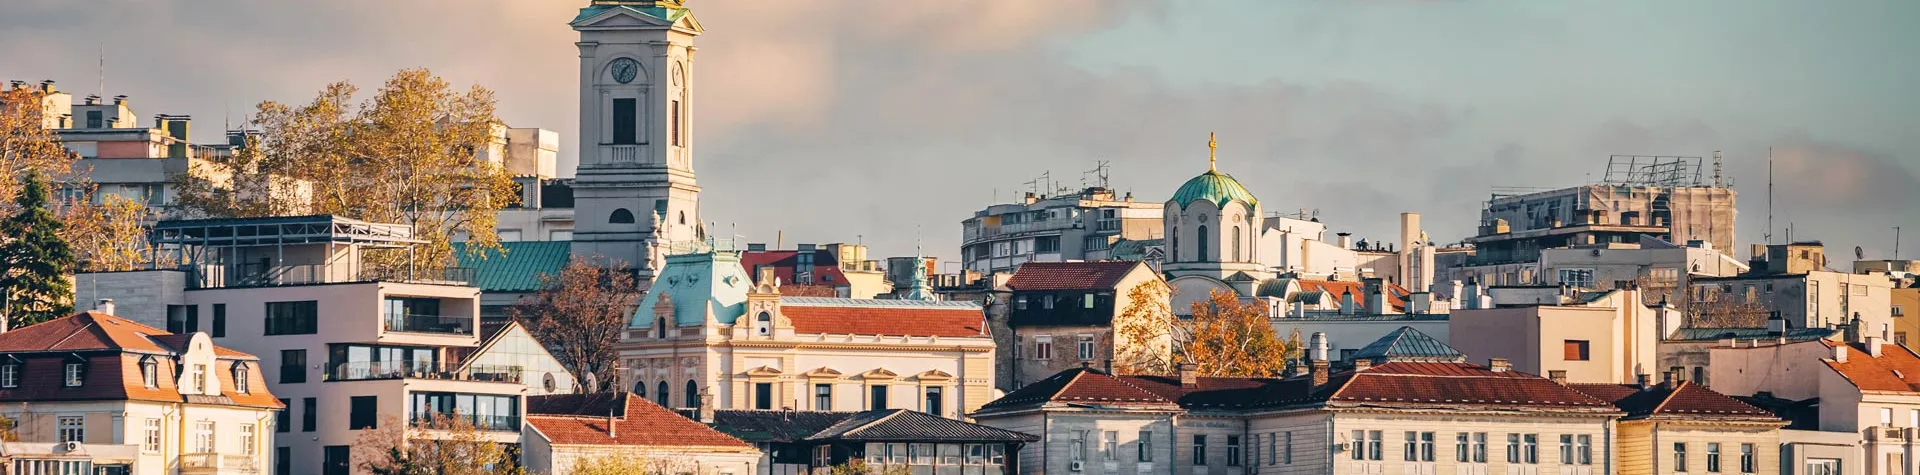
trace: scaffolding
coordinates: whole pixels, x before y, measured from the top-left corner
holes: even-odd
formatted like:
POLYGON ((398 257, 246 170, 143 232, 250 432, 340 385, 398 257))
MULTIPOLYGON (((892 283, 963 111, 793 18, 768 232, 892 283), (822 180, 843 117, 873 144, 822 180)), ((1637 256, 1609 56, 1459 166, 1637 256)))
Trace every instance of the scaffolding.
POLYGON ((1668 188, 1703 185, 1702 177, 1702 157, 1692 156, 1665 156, 1611 155, 1602 183, 1618 186, 1642 186, 1668 188))

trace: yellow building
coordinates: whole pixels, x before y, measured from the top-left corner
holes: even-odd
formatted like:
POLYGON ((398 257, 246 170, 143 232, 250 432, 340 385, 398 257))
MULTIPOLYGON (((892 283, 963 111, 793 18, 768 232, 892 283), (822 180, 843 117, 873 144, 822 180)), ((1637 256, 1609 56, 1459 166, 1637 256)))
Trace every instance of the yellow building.
POLYGON ((1690 473, 1780 474, 1780 429, 1787 423, 1771 413, 1670 374, 1660 385, 1638 384, 1574 384, 1569 386, 1592 397, 1611 402, 1627 414, 1617 422, 1617 452, 1621 475, 1690 473))
POLYGON ((1892 289, 1890 293, 1890 313, 1894 321, 1895 331, 1893 337, 1894 342, 1911 349, 1920 346, 1920 342, 1909 342, 1910 339, 1920 338, 1920 315, 1916 315, 1920 310, 1920 286, 1911 286, 1892 289))
POLYGON ((669 257, 618 344, 622 385, 667 407, 698 407, 701 392, 710 391, 717 409, 847 411, 900 408, 957 419, 993 399, 995 346, 988 332, 983 308, 976 303, 903 299, 893 300, 783 296, 778 278, 764 274, 756 285, 740 264, 741 252, 708 245, 669 257))

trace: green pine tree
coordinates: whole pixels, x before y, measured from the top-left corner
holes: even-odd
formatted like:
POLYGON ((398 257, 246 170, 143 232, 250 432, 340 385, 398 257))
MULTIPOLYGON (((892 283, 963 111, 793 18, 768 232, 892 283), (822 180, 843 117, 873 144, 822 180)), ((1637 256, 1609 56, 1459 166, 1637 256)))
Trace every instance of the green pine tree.
POLYGON ((0 309, 6 310, 10 328, 17 328, 67 316, 72 310, 73 289, 69 277, 76 267, 76 257, 71 247, 59 234, 63 224, 49 207, 48 188, 44 177, 37 173, 29 173, 25 178, 23 189, 16 199, 17 213, 0 223, 0 256, 0 309))

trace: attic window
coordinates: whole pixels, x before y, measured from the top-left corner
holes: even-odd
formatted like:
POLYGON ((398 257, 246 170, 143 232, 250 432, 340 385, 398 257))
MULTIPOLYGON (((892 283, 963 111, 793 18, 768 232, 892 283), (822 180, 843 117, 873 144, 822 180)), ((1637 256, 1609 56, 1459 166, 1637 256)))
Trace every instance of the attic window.
POLYGON ((236 392, 243 394, 249 393, 249 368, 242 362, 236 362, 232 367, 232 377, 236 392))
POLYGON ((144 386, 150 389, 158 387, 158 365, 156 360, 150 356, 146 356, 140 361, 140 365, 144 386))
POLYGON ((0 388, 13 388, 18 386, 22 365, 14 361, 8 361, 0 365, 0 388))
POLYGON ((86 367, 85 363, 79 362, 67 362, 64 367, 64 386, 69 387, 77 387, 81 386, 84 380, 86 367))

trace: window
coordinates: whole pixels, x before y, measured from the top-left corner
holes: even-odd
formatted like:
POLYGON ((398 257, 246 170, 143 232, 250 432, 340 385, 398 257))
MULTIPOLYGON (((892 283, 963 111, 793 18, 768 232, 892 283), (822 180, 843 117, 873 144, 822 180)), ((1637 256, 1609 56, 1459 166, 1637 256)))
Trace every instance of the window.
POLYGON ((1880 424, 1882 426, 1892 426, 1892 408, 1879 408, 1880 424))
POLYGON ((409 412, 414 423, 423 422, 437 418, 456 418, 469 422, 477 429, 483 431, 509 431, 516 432, 520 430, 520 398, 516 395, 501 395, 443 392, 409 392, 411 399, 409 412))
POLYGON ((924 412, 938 416, 943 415, 943 387, 934 386, 925 388, 924 401, 924 412))
POLYGON ((213 304, 212 309, 212 323, 211 336, 217 338, 225 337, 226 331, 226 304, 213 304))
POLYGON ((1841 461, 1837 459, 1808 459, 1804 473, 1808 475, 1839 475, 1842 473, 1841 468, 1841 461))
MULTIPOLYGON (((1258 467, 1261 463, 1261 440, 1263 436, 1260 434, 1252 434, 1248 446, 1247 452, 1249 457, 1248 461, 1248 465, 1258 467)), ((1267 439, 1271 442, 1272 436, 1268 434, 1267 439)))
POLYGON ((1520 434, 1510 433, 1507 436, 1507 454, 1506 461, 1511 464, 1520 463, 1521 459, 1520 454, 1520 434))
POLYGON ((1592 464, 1592 439, 1591 435, 1584 434, 1576 436, 1577 444, 1577 463, 1584 465, 1588 465, 1592 464))
POLYGON ((350 446, 325 446, 323 449, 323 475, 349 475, 350 446))
POLYGON ((317 334, 317 301, 295 301, 293 302, 266 302, 266 312, 265 335, 317 334))
POLYGON ((1890 307, 1891 316, 1897 317, 1904 316, 1904 311, 1902 306, 1898 305, 1894 305, 1890 307))
POLYGON ((1103 450, 1105 459, 1111 461, 1118 461, 1118 431, 1105 431, 1104 435, 1103 450))
MULTIPOLYGON (((672 407, 670 404, 670 395, 668 383, 664 380, 657 383, 655 392, 656 402, 660 407, 672 407)), ((767 399, 770 404, 772 399, 770 394, 767 399)))
POLYGON ((183 333, 199 332, 198 309, 198 305, 189 305, 185 307, 185 320, 183 333))
POLYGON ((1240 436, 1228 435, 1226 449, 1226 462, 1228 466, 1241 466, 1241 441, 1240 436))
POLYGON ((631 224, 635 223, 635 217, 632 212, 624 208, 618 208, 611 213, 607 223, 614 224, 631 224))
POLYGON ((376 428, 378 421, 378 396, 351 396, 350 401, 350 429, 355 430, 376 428))
POLYGON ((1684 472, 1688 471, 1687 445, 1683 442, 1675 442, 1673 449, 1674 457, 1673 466, 1675 472, 1684 472))
POLYGON ((1749 443, 1741 443, 1740 448, 1741 455, 1740 462, 1740 473, 1755 473, 1756 463, 1755 444, 1749 443))
POLYGON ((879 410, 888 409, 888 386, 882 385, 875 385, 870 387, 870 391, 869 410, 879 410))
POLYGON ((1719 473, 1721 470, 1720 455, 1720 444, 1716 442, 1709 442, 1707 446, 1706 460, 1707 470, 1710 473, 1719 473))
POLYGON ((1153 455, 1152 440, 1153 432, 1149 431, 1140 431, 1136 445, 1137 451, 1137 460, 1140 462, 1149 462, 1153 461, 1153 455))
POLYGON ((519 229, 500 229, 496 231, 496 238, 498 242, 518 242, 524 240, 523 231, 519 229))
POLYGON ((150 356, 142 358, 140 365, 143 379, 143 385, 147 388, 157 388, 159 380, 157 360, 150 356))
POLYGON ((292 427, 291 414, 293 409, 292 400, 283 398, 278 400, 283 408, 275 412, 275 433, 285 433, 290 432, 292 427))
POLYGON ((1096 358, 1094 338, 1092 335, 1080 335, 1078 338, 1078 356, 1081 361, 1092 361, 1096 358))
POLYGON ((1594 285, 1594 269, 1590 268, 1557 269, 1558 281, 1561 285, 1577 288, 1592 288, 1594 285))
POLYGON ((637 101, 633 98, 614 98, 612 105, 612 144, 638 144, 637 135, 637 101))
POLYGON ((1060 252, 1060 236, 1042 236, 1034 239, 1035 252, 1040 253, 1056 253, 1060 252))
POLYGON ((1042 335, 1035 338, 1034 360, 1051 360, 1051 336, 1042 335))
POLYGON ((1574 454, 1573 435, 1569 434, 1562 434, 1560 437, 1560 443, 1559 447, 1560 451, 1560 463, 1564 465, 1569 465, 1574 463, 1574 454))
POLYGON ((1589 341, 1585 340, 1564 340, 1564 360, 1571 361, 1588 361, 1590 356, 1589 351, 1589 341))
POLYGON ((143 425, 144 433, 142 450, 146 452, 160 452, 162 443, 162 423, 160 419, 154 418, 144 419, 143 425))
POLYGON ((1207 436, 1203 434, 1197 434, 1193 436, 1193 445, 1192 449, 1193 459, 1193 464, 1197 466, 1202 466, 1207 465, 1207 436))
POLYGON ((1422 432, 1420 441, 1421 447, 1420 456, 1420 460, 1424 462, 1432 462, 1436 461, 1436 447, 1435 432, 1422 432))
POLYGON ((215 453, 215 426, 213 421, 199 421, 195 423, 194 440, 194 453, 215 453))
POLYGON ((1383 454, 1383 431, 1368 431, 1368 450, 1369 460, 1377 461, 1382 460, 1383 454))
POLYGON ((1486 463, 1488 460, 1488 433, 1482 432, 1472 434, 1474 437, 1473 446, 1473 463, 1486 463))
POLYGON ((697 382, 689 379, 684 388, 684 394, 683 407, 689 407, 698 409, 702 403, 699 394, 699 390, 697 382))
POLYGON ((191 376, 190 380, 191 384, 191 390, 205 393, 207 386, 207 370, 206 365, 195 364, 191 366, 191 376))
POLYGON ((832 411, 832 384, 815 384, 815 410, 824 411, 832 411))
POLYGON ((232 367, 233 380, 236 392, 243 394, 250 393, 250 372, 248 367, 242 362, 236 362, 232 367))
POLYGON ((57 436, 59 442, 84 442, 85 437, 85 420, 84 416, 61 416, 57 418, 57 436))
MULTIPOLYGON (((1091 309, 1095 308, 1095 295, 1091 293, 1087 293, 1082 295, 1083 304, 1083 308, 1087 309, 1091 309)), ((1898 315, 1896 312, 1896 316, 1898 315)))
POLYGON ((1651 268, 1650 275, 1651 279, 1655 282, 1678 282, 1679 269, 1670 267, 1651 268))
POLYGON ((18 387, 21 365, 17 363, 10 362, 5 364, 0 364, 0 387, 9 388, 18 387))
POLYGON ((306 371, 307 359, 306 350, 282 350, 279 382, 283 384, 294 383, 306 383, 306 371))
POLYGON ((1240 228, 1236 226, 1232 228, 1233 232, 1232 243, 1232 253, 1229 257, 1230 260, 1235 262, 1246 261, 1242 254, 1242 246, 1240 228))
POLYGON ((1282 462, 1286 464, 1293 464, 1293 436, 1291 432, 1284 432, 1285 443, 1284 446, 1285 449, 1282 455, 1282 462))
POLYGON ((1028 296, 1025 295, 1015 296, 1014 303, 1014 310, 1028 310, 1028 296))
POLYGON ((65 364, 64 385, 68 387, 77 387, 82 385, 85 373, 85 364, 77 362, 69 362, 65 364))
POLYGON ((671 101, 671 111, 670 124, 672 129, 670 135, 673 146, 684 146, 682 124, 682 105, 681 101, 676 99, 671 101))
POLYGON ((1055 305, 1056 296, 1052 295, 1044 295, 1041 297, 1042 307, 1044 309, 1053 309, 1055 305))
POLYGON ((274 460, 275 462, 274 475, 292 475, 291 451, 291 447, 275 447, 274 452, 274 460))
POLYGON ((255 428, 255 424, 241 424, 239 427, 239 444, 243 455, 253 455, 257 453, 255 428))
POLYGON ((1456 463, 1467 463, 1471 461, 1470 452, 1470 433, 1462 432, 1456 434, 1456 463))
POLYGON ((1366 460, 1366 432, 1363 430, 1352 430, 1351 446, 1349 450, 1351 459, 1354 460, 1366 460))
POLYGON ((1088 431, 1082 430, 1076 430, 1072 432, 1069 453, 1072 461, 1078 462, 1086 460, 1087 437, 1088 431))
POLYGON ((1523 434, 1524 444, 1524 463, 1531 464, 1538 464, 1538 434, 1523 434))
POLYGON ((309 397, 302 400, 302 432, 312 432, 316 430, 317 422, 317 399, 309 397))
POLYGON ((1411 462, 1419 460, 1418 453, 1418 432, 1404 431, 1405 441, 1403 448, 1403 461, 1407 461, 1411 462))
POLYGON ((99 110, 88 110, 85 115, 87 128, 104 128, 103 112, 99 110))
POLYGON ((772 383, 754 383, 755 394, 754 399, 755 408, 762 410, 771 410, 773 407, 773 387, 772 383))
POLYGON ((1211 262, 1210 245, 1208 237, 1208 230, 1206 226, 1202 225, 1197 228, 1198 255, 1195 260, 1201 262, 1211 262))

